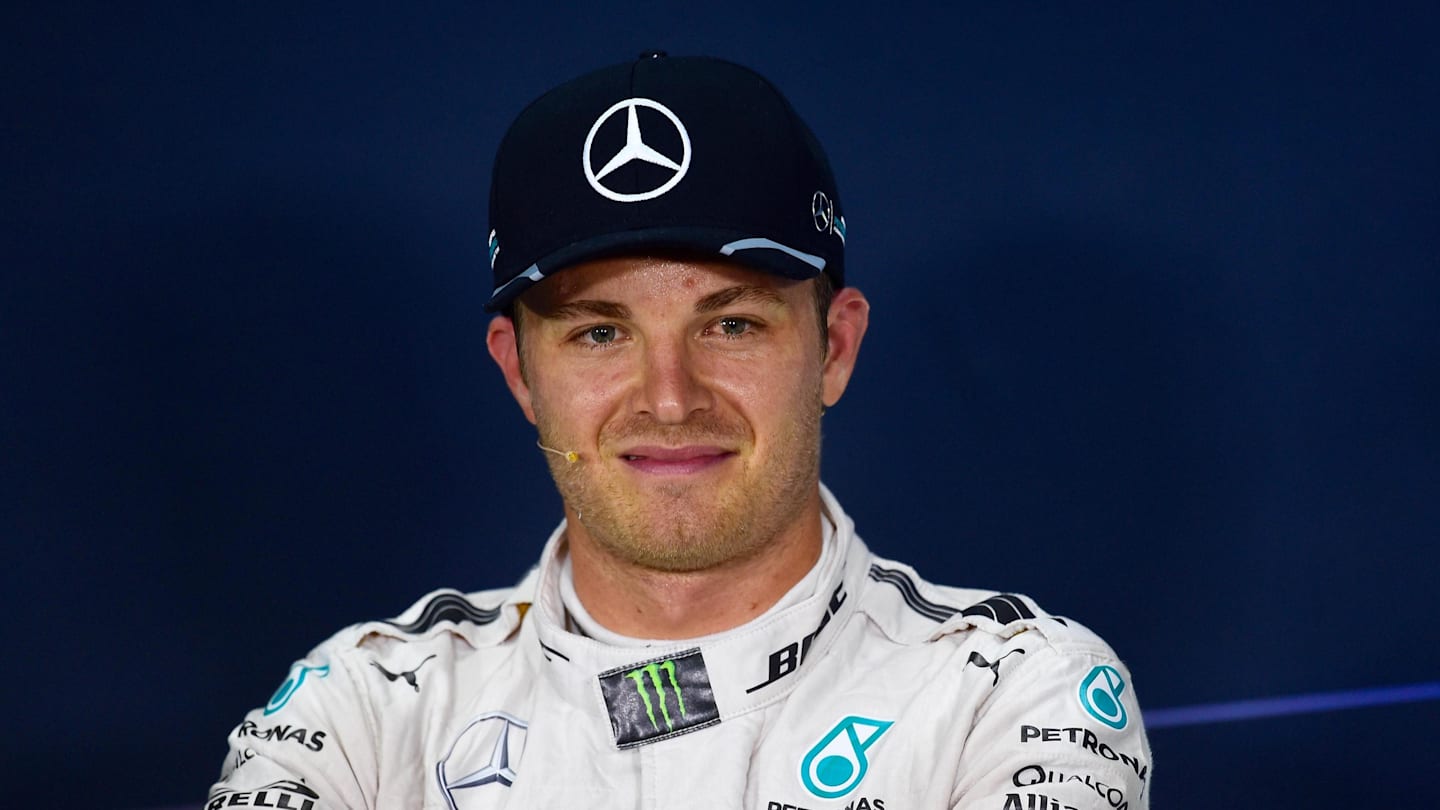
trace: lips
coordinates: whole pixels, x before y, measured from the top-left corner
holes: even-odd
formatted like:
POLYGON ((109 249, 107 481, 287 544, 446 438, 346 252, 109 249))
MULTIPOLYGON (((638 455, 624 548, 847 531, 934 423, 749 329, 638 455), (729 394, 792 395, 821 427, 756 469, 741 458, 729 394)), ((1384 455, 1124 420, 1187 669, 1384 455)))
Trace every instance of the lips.
POLYGON ((619 458, 629 467, 643 473, 661 475, 684 475, 697 473, 711 468, 734 456, 734 452, 718 446, 694 445, 682 447, 640 446, 627 449, 619 454, 619 458))

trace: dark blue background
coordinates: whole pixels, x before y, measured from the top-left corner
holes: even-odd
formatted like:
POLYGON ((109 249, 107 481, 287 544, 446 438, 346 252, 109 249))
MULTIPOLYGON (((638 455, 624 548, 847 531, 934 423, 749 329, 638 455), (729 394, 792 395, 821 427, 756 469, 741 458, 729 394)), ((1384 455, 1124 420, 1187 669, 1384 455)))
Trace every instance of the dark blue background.
MULTIPOLYGON (((781 86, 827 145, 844 193, 851 279, 874 303, 872 329, 848 398, 826 417, 825 476, 874 548, 944 582, 1022 591, 1102 632, 1127 660, 1146 708, 1440 680, 1434 543, 1440 523, 1440 69, 1435 6, 1139 4, 1057 12, 1028 4, 666 4, 347 4, 304 7, 101 4, 3 12, 3 272, 0 276, 0 536, 5 540, 3 656, 9 706, 0 757, 8 804, 139 807, 200 800, 219 767, 227 731, 282 680, 290 661, 346 622, 395 614, 432 586, 495 587, 519 578, 559 513, 533 438, 483 351, 487 172, 502 129, 526 102, 555 83, 652 48, 723 56, 756 68, 781 86)), ((1153 731, 1156 807, 1355 807, 1424 795, 1419 776, 1440 759, 1440 703, 1153 731)))

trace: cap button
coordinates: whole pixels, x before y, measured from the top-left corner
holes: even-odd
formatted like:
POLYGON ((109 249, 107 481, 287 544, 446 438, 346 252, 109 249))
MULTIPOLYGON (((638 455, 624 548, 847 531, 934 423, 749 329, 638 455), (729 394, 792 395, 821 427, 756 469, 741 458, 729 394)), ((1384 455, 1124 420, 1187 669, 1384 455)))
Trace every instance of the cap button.
POLYGON ((661 50, 643 51, 639 56, 640 59, 650 59, 666 57, 669 56, 667 52, 661 50))

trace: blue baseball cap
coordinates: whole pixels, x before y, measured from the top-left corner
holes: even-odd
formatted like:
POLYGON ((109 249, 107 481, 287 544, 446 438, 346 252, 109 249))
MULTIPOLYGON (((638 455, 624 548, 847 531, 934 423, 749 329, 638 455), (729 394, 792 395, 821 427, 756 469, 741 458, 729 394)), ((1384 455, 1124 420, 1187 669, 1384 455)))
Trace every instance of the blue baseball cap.
POLYGON ((780 92, 758 73, 732 63, 707 57, 673 58, 656 51, 631 62, 600 69, 553 89, 526 107, 507 131, 497 151, 491 184, 489 250, 494 286, 486 311, 505 311, 529 286, 576 263, 602 257, 665 249, 722 256, 743 265, 788 278, 805 279, 826 273, 836 290, 844 286, 845 222, 831 168, 819 142, 780 92))

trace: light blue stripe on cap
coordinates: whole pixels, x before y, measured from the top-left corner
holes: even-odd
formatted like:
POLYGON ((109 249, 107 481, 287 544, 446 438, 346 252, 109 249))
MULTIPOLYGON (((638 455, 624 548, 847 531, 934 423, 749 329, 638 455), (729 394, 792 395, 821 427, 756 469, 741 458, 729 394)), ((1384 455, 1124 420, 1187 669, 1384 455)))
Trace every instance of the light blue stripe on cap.
POLYGON ((729 243, 721 247, 720 254, 729 256, 740 250, 761 249, 772 249, 781 251, 814 267, 819 271, 824 271, 826 263, 825 258, 802 252, 769 239, 756 237, 743 239, 729 243))
POLYGON ((505 284, 498 288, 492 293, 491 300, 493 300, 500 296, 506 290, 521 280, 530 280, 532 283, 537 282, 543 278, 545 274, 538 268, 538 264, 532 264, 528 269, 505 284))

